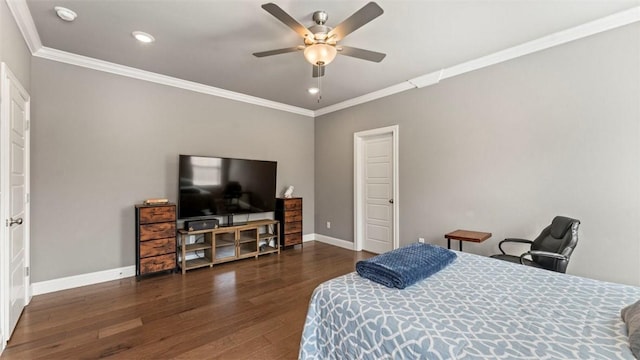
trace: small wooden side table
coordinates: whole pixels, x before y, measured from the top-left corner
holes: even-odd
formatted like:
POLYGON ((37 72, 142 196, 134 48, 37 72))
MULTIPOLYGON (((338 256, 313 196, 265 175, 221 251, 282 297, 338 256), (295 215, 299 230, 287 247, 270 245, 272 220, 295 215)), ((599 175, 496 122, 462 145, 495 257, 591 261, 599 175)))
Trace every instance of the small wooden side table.
POLYGON ((466 230, 460 230, 460 229, 448 233, 443 236, 447 239, 448 245, 448 249, 451 249, 451 239, 458 240, 459 242, 459 251, 462 251, 462 242, 465 241, 480 243, 491 237, 492 235, 491 233, 474 231, 466 230))

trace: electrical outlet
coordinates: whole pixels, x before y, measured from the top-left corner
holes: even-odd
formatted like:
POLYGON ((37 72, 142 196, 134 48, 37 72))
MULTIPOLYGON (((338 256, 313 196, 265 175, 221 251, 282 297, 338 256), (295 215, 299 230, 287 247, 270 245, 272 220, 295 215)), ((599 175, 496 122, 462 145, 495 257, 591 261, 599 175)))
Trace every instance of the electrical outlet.
POLYGON ((326 223, 326 228, 329 229, 331 228, 331 223, 332 222, 328 221, 326 223))
POLYGON ((425 239, 421 237, 419 237, 418 240, 419 243, 425 243, 425 239))

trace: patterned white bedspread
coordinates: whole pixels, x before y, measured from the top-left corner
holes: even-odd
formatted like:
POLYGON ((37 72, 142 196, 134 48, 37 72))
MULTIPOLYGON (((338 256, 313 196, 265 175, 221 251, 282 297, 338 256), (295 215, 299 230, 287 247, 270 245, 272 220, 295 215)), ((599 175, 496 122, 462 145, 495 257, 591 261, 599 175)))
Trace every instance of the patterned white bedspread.
POLYGON ((317 287, 312 296, 303 333, 299 355, 302 359, 634 359, 628 344, 626 329, 619 312, 623 307, 640 299, 640 288, 588 279, 519 265, 466 253, 458 253, 458 258, 451 265, 434 275, 403 290, 384 287, 353 273, 330 280, 317 287))

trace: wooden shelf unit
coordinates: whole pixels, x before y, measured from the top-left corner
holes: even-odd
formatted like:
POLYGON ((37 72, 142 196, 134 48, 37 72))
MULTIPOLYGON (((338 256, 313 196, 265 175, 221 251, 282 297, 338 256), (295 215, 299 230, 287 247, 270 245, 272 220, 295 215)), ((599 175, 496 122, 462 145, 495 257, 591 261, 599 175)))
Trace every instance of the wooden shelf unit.
POLYGON ((279 221, 267 219, 250 221, 242 225, 194 231, 178 230, 180 253, 178 264, 183 274, 188 270, 207 266, 211 267, 216 264, 251 257, 274 253, 280 253, 279 221), (186 241, 189 235, 202 235, 204 240, 188 245, 186 241), (197 258, 186 260, 192 254, 196 254, 197 258), (202 251, 202 257, 197 253, 202 251))

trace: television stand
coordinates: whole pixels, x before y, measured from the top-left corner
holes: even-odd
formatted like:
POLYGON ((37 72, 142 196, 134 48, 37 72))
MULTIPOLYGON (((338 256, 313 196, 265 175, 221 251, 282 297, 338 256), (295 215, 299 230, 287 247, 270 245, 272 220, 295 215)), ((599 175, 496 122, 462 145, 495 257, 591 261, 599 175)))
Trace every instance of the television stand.
POLYGON ((178 230, 180 251, 178 264, 183 274, 188 270, 203 267, 211 267, 216 264, 251 257, 257 258, 262 255, 274 253, 280 254, 280 245, 279 224, 277 220, 264 219, 249 221, 243 225, 239 225, 194 231, 178 230), (187 237, 191 235, 202 235, 202 240, 191 244, 186 243, 187 237), (188 253, 191 259, 187 260, 188 253), (196 254, 195 259, 191 254, 196 254))

